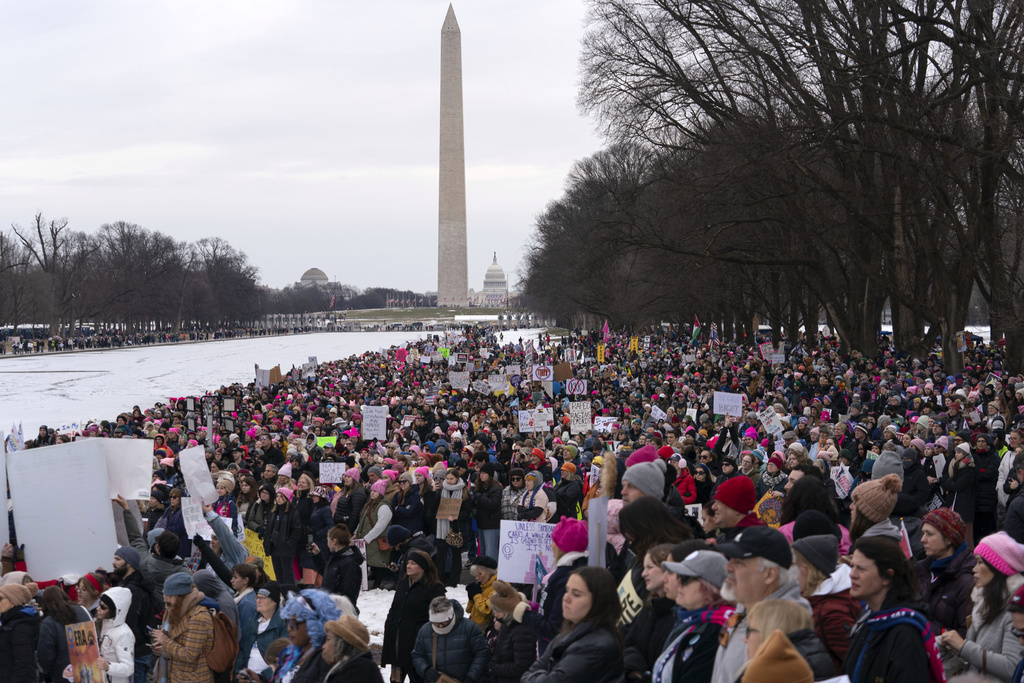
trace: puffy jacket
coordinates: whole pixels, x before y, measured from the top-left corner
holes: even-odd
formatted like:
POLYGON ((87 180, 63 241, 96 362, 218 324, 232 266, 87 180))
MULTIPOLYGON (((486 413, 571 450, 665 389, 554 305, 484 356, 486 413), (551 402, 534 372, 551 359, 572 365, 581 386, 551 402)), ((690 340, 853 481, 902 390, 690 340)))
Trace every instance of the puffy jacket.
MULTIPOLYGON (((153 612, 153 598, 156 588, 140 571, 134 571, 117 584, 131 591, 131 604, 126 622, 135 634, 135 657, 139 658, 151 653, 147 628, 150 624, 150 619, 153 612)), ((157 613, 163 606, 157 605, 157 613)))
POLYGON ((850 596, 850 566, 841 563, 834 572, 822 582, 815 594, 808 598, 812 611, 815 627, 815 632, 831 658, 833 670, 832 676, 839 675, 849 647, 851 630, 862 610, 860 602, 850 596))
POLYGON ((295 556, 296 548, 302 533, 302 525, 300 517, 295 509, 280 510, 275 508, 268 518, 264 541, 265 549, 271 557, 290 558, 295 556))
POLYGON ((360 683, 384 683, 380 668, 374 661, 371 653, 367 651, 356 655, 342 663, 336 664, 330 669, 324 683, 350 683, 358 681, 360 683))
POLYGON ((809 629, 802 629, 786 634, 792 644, 811 667, 816 681, 830 679, 835 677, 833 662, 825 647, 813 630, 809 629))
POLYGON ((99 640, 99 654, 109 662, 109 669, 105 675, 105 683, 130 683, 134 677, 135 663, 134 653, 136 637, 125 621, 130 611, 132 593, 128 588, 116 587, 107 590, 104 594, 109 596, 115 607, 113 616, 104 622, 99 640))
MULTIPOLYGON (((266 629, 259 634, 260 614, 256 614, 245 623, 239 631, 239 641, 240 647, 234 670, 236 674, 247 667, 253 645, 257 645, 260 652, 265 658, 266 650, 275 639, 288 637, 286 625, 280 616, 280 610, 275 610, 266 629)), ((265 670, 257 672, 265 682, 270 679, 274 671, 268 666, 265 670)))
POLYGON ((392 523, 405 527, 412 533, 424 531, 425 510, 418 491, 415 487, 411 487, 407 493, 404 504, 400 504, 401 493, 395 493, 391 500, 393 517, 392 523))
POLYGON ((359 523, 360 513, 367 500, 367 494, 364 488, 360 485, 356 485, 352 492, 347 494, 343 491, 336 496, 336 502, 333 520, 335 524, 343 523, 347 525, 350 531, 354 532, 359 523))
POLYGON ((975 504, 977 493, 977 469, 973 466, 963 466, 954 469, 954 476, 950 477, 948 471, 948 464, 941 478, 941 486, 946 491, 945 506, 953 510, 959 514, 965 523, 973 523, 975 516, 975 504))
POLYGON ((1007 509, 1004 525, 1004 529, 1016 542, 1024 544, 1024 495, 1018 494, 1011 500, 1007 509))
POLYGON ((650 671, 666 646, 666 642, 676 623, 675 601, 667 598, 653 598, 650 605, 645 605, 634 619, 624 639, 624 664, 626 673, 650 671))
POLYGON ((536 660, 536 634, 527 626, 507 618, 502 624, 493 643, 489 669, 491 683, 518 683, 523 675, 536 660))
POLYGON ((40 628, 38 612, 30 604, 25 606, 15 607, 0 615, 0 681, 7 683, 37 683, 37 664, 36 653, 40 628))
POLYGON ((944 630, 957 630, 963 637, 966 633, 973 604, 971 594, 974 584, 973 570, 976 560, 964 542, 947 561, 939 561, 937 568, 934 559, 926 558, 916 564, 921 599, 928 607, 927 614, 933 624, 937 626, 935 632, 940 633, 944 630))
POLYGON ((413 664, 419 677, 425 679, 427 670, 432 669, 450 676, 460 681, 482 681, 486 672, 490 653, 487 643, 479 627, 473 622, 465 617, 462 607, 458 602, 451 600, 455 615, 453 628, 446 634, 435 634, 430 623, 426 623, 419 629, 412 655, 413 664), (436 663, 434 658, 434 638, 436 637, 436 663))
POLYGON ((575 568, 587 565, 587 554, 582 552, 570 552, 562 556, 557 563, 557 568, 548 578, 541 593, 539 611, 527 611, 523 602, 518 606, 514 615, 517 620, 531 628, 538 635, 538 650, 543 653, 551 639, 558 634, 562 626, 562 601, 569 576, 575 568))
POLYGON ((556 503, 556 508, 554 516, 549 520, 556 523, 564 517, 572 519, 577 519, 577 507, 582 498, 582 485, 578 478, 571 481, 562 480, 554 490, 554 495, 556 503))
POLYGON ((397 582, 393 601, 385 621, 384 641, 381 656, 381 665, 391 664, 406 670, 413 666, 412 653, 420 628, 428 622, 428 607, 433 598, 445 595, 445 586, 441 583, 427 585, 421 580, 410 584, 408 578, 401 578, 397 582))
POLYGON ((495 482, 486 489, 475 489, 469 497, 473 505, 473 515, 477 523, 477 527, 482 530, 499 529, 502 516, 502 497, 503 491, 499 483, 495 482))
POLYGON ((904 517, 915 516, 920 509, 931 499, 932 488, 927 479, 927 473, 922 465, 917 460, 909 461, 904 460, 903 467, 904 473, 902 490, 897 495, 897 501, 892 515, 904 517))
MULTIPOLYGON (((63 672, 70 662, 67 644, 66 627, 58 622, 51 616, 46 616, 40 624, 37 650, 37 660, 46 681, 54 683, 63 683, 63 672)), ((75 617, 74 624, 92 620, 86 609, 78 605, 73 605, 75 617)))
MULTIPOLYGON (((698 502, 697 497, 697 491, 695 479, 690 473, 688 468, 682 466, 680 471, 674 482, 674 484, 684 503, 688 505, 698 502)), ((711 484, 709 480, 707 486, 709 496, 711 484)))
POLYGON ((328 592, 348 597, 352 604, 356 605, 361 586, 362 574, 361 566, 365 560, 359 549, 354 546, 349 546, 337 552, 321 552, 312 556, 318 571, 323 575, 322 588, 328 592))
POLYGON ((521 678, 522 683, 618 683, 624 680, 622 651, 617 635, 603 629, 595 629, 591 623, 582 623, 568 633, 561 634, 553 640, 538 661, 521 678))

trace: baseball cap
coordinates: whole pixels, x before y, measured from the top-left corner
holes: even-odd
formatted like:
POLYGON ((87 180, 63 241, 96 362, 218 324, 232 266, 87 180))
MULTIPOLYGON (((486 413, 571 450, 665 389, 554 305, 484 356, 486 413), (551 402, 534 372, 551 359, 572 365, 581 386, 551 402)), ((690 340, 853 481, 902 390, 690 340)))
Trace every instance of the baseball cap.
POLYGON ((790 546, 786 538, 781 532, 766 526, 746 528, 730 542, 719 544, 717 549, 727 557, 733 559, 744 559, 754 557, 761 557, 769 560, 787 569, 792 565, 792 554, 790 546))
POLYGON ((725 566, 727 562, 726 558, 718 552, 707 550, 697 550, 687 555, 682 562, 671 562, 667 561, 662 563, 662 568, 677 575, 703 578, 720 588, 724 582, 726 574, 725 566))

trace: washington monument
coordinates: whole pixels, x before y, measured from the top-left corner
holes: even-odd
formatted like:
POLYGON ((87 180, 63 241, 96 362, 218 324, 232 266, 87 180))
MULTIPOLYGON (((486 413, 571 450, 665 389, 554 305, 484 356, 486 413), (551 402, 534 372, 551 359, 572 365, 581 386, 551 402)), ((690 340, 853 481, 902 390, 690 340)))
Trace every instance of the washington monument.
POLYGON ((438 247, 438 306, 465 307, 468 303, 467 235, 462 83, 461 34, 453 8, 450 4, 441 33, 440 106, 439 212, 438 247))

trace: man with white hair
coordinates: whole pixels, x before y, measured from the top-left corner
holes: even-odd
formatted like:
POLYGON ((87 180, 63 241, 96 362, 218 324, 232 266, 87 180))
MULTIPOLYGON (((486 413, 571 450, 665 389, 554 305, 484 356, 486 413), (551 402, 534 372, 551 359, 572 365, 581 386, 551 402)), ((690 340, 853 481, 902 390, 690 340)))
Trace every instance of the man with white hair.
POLYGON ((723 598, 736 603, 737 611, 729 625, 726 635, 716 655, 711 683, 734 683, 748 655, 745 641, 747 625, 743 615, 754 605, 767 599, 781 599, 799 603, 811 612, 810 604, 800 595, 798 570, 793 562, 791 549, 785 535, 767 526, 744 528, 732 541, 720 544, 717 549, 730 559, 726 565, 726 577, 721 590, 723 598))

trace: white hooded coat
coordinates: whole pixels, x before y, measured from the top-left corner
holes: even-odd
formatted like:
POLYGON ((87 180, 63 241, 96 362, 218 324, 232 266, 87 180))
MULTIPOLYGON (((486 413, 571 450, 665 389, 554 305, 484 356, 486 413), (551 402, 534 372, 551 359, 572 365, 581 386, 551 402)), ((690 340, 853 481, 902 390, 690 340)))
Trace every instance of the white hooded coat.
POLYGON ((131 592, 128 588, 114 587, 104 592, 114 604, 116 611, 112 618, 103 621, 99 644, 100 656, 109 662, 109 669, 105 674, 105 683, 131 683, 134 677, 135 663, 134 657, 135 635, 125 622, 131 603, 131 592))

